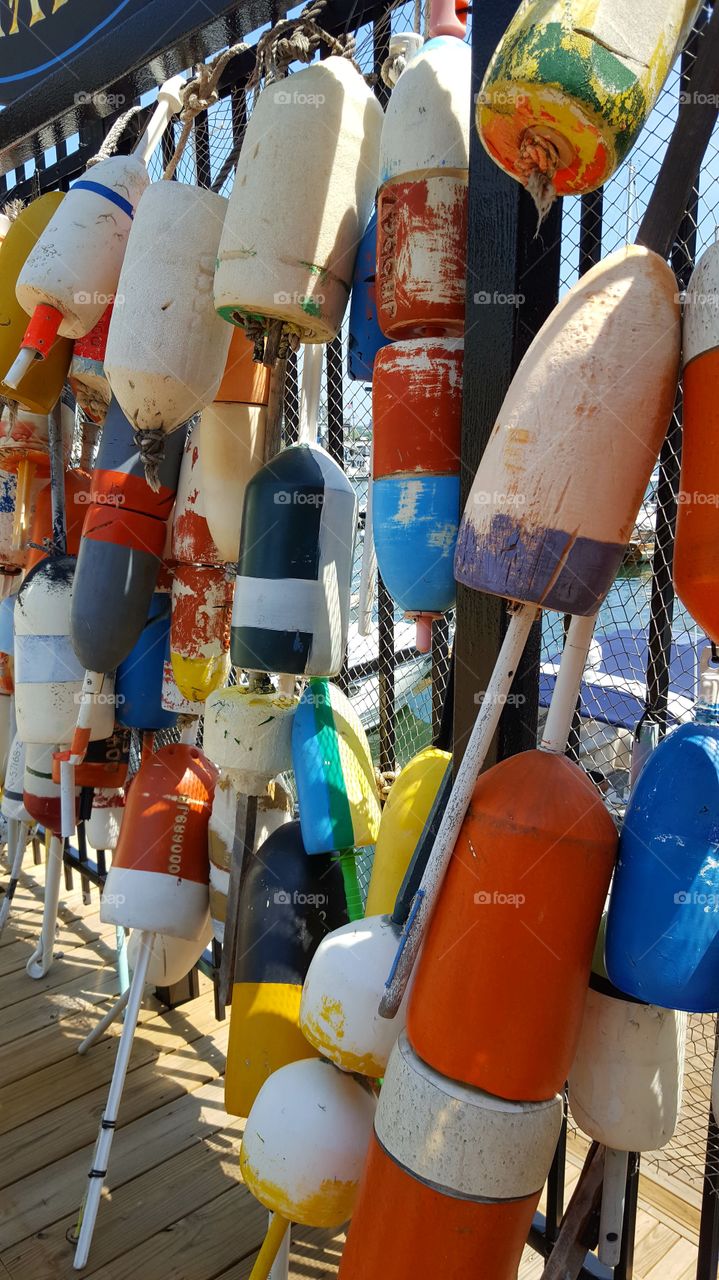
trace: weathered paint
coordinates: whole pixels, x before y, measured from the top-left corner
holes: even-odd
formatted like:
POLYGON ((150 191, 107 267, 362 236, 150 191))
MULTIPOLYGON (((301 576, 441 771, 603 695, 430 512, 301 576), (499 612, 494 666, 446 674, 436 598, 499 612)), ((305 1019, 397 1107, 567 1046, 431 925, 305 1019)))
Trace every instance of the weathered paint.
MULTIPOLYGON (((76 339, 86 335, 99 321, 110 299, 115 295, 136 207, 149 182, 147 170, 140 159, 132 155, 116 155, 101 161, 72 187, 45 227, 19 273, 16 288, 17 299, 30 317, 41 303, 60 312, 60 336, 76 339)), ((155 252, 147 257, 146 268, 158 260, 155 252)))
POLYGON ((457 38, 439 37, 429 40, 409 62, 390 99, 382 135, 376 274, 377 315, 384 335, 394 339, 425 335, 462 335, 465 312, 469 121, 471 97, 471 59, 469 47, 457 38))
POLYGON ((396 897, 451 759, 450 753, 428 746, 406 764, 392 786, 383 809, 376 845, 366 903, 366 916, 390 914, 394 908, 396 897))
POLYGON ((326 679, 313 678, 309 681, 301 697, 292 725, 292 753, 303 842, 308 853, 313 854, 373 845, 377 837, 381 816, 374 767, 366 734, 359 718, 345 695, 326 679))
POLYGON ((245 1126, 240 1157, 241 1173, 250 1190, 267 1208, 292 1221, 315 1227, 340 1227, 351 1215, 375 1112, 375 1098, 360 1082, 336 1070, 331 1064, 315 1060, 296 1062, 282 1068, 263 1086, 245 1126))
MULTIPOLYGON (((66 545, 67 553, 77 557, 86 512, 90 501, 91 479, 90 473, 79 468, 66 469, 64 476, 66 545)), ((25 566, 28 572, 48 553, 41 548, 48 548, 52 540, 52 508, 51 485, 47 481, 38 491, 29 532, 29 544, 26 554, 25 566)))
POLYGON ((452 608, 455 601, 454 558, 459 520, 460 493, 459 476, 412 478, 394 476, 373 482, 373 529, 378 563, 386 586, 392 597, 407 614, 442 613, 452 608))
POLYGON ((629 247, 616 252, 582 277, 551 313, 523 359, 506 396, 471 489, 460 529, 455 562, 456 579, 474 588, 580 615, 593 613, 614 579, 673 411, 679 361, 680 329, 676 278, 663 259, 642 247, 629 247))
MULTIPOLYGON (((15 695, 18 732, 25 743, 53 745, 71 743, 76 723, 84 672, 73 651, 70 636, 70 610, 76 560, 62 555, 41 561, 26 578, 18 594, 14 615, 15 639, 15 695)), ((108 675, 103 695, 93 700, 90 735, 92 739, 109 737, 113 731, 114 718, 113 679, 108 675)))
POLYGON ((222 380, 232 331, 216 316, 213 301, 214 264, 228 201, 211 191, 181 183, 157 182, 149 187, 139 204, 119 282, 107 343, 105 368, 111 387, 128 419, 139 429, 171 432, 213 401, 222 380))
POLYGON ((264 692, 235 686, 212 693, 205 704, 204 741, 207 752, 220 769, 231 771, 239 789, 246 794, 260 795, 274 776, 292 769, 291 729, 298 699, 272 691, 264 692))
POLYGON ((327 931, 347 922, 343 879, 338 860, 330 855, 307 856, 298 820, 282 825, 270 835, 248 867, 241 886, 235 981, 233 988, 225 1086, 225 1102, 227 1113, 247 1116, 263 1082, 275 1070, 297 1058, 315 1055, 298 1026, 301 989, 313 954, 327 931))
POLYGON ((241 323, 247 317, 280 318, 293 327, 303 341, 327 342, 337 335, 348 300, 357 248, 370 216, 377 184, 382 109, 368 85, 349 60, 333 56, 299 71, 288 90, 272 83, 260 93, 250 118, 239 160, 217 259, 214 301, 220 315, 232 323, 241 323), (302 192, 301 206, 285 197, 288 191, 302 192))
POLYGON ((13 221, 0 248, 0 375, 0 395, 16 400, 33 413, 48 415, 60 396, 72 354, 72 341, 67 338, 58 339, 44 360, 36 361, 22 380, 17 390, 9 388, 2 379, 16 358, 28 323, 28 316, 16 297, 15 289, 18 276, 28 256, 65 197, 62 192, 51 192, 39 197, 22 210, 13 221))
POLYGON ((172 617, 170 643, 173 675, 180 692, 191 702, 203 702, 212 691, 226 683, 230 666, 230 630, 234 580, 211 536, 207 519, 201 459, 206 431, 200 421, 187 435, 181 467, 172 527, 171 555, 172 571, 172 617))
POLYGON ((209 902, 208 825, 218 770, 198 748, 179 743, 166 745, 156 752, 145 753, 129 791, 119 840, 101 899, 101 918, 103 922, 195 940, 206 926, 209 902))
POLYGON ((652 108, 701 6, 696 0, 636 0, 630 5, 612 0, 525 0, 510 24, 487 70, 476 106, 477 129, 485 148, 500 166, 524 183, 534 165, 547 172, 558 195, 586 193, 604 183, 627 155, 652 108))
POLYGON ((305 1036, 321 1055, 343 1070, 377 1079, 384 1075, 392 1048, 406 1021, 407 993, 394 1019, 380 1018, 378 993, 382 990, 398 946, 399 932, 386 917, 377 916, 348 924, 329 934, 320 944, 312 960, 304 983, 300 1011, 300 1026, 305 1036))
POLYGON ((533 750, 507 759, 480 776, 417 963, 408 1017, 409 1039, 422 1060, 447 1076, 505 1098, 538 1101, 561 1091, 576 1050, 595 940, 616 854, 617 832, 596 789, 581 769, 563 756, 533 750), (540 1004, 533 994, 540 988, 546 995, 540 1004))
POLYGON ((231 651, 233 664, 246 669, 332 677, 338 674, 344 658, 348 632, 350 589, 358 504, 351 483, 325 450, 313 445, 298 445, 284 450, 251 479, 245 495, 232 623, 231 651))
POLYGON ((693 272, 686 294, 683 317, 683 424, 681 474, 673 566, 674 583, 682 602, 699 624, 715 642, 719 641, 719 569, 716 551, 719 539, 719 469, 716 444, 719 421, 719 244, 708 248, 693 272))
POLYGON ((160 490, 156 493, 147 485, 140 453, 133 441, 132 429, 117 401, 113 400, 104 426, 91 486, 92 502, 87 511, 81 539, 72 602, 72 637, 76 653, 87 670, 112 671, 124 660, 138 640, 149 612, 165 545, 167 520, 174 501, 185 437, 183 428, 169 436, 160 468, 160 490))
MULTIPOLYGON (((54 834, 59 835, 61 831, 61 801, 59 784, 53 781, 53 754, 56 748, 49 744, 28 743, 26 746, 23 785, 23 804, 32 821, 36 822, 54 834)), ((76 816, 80 792, 77 787, 74 792, 76 816)))
POLYGON ((254 347, 242 329, 233 328, 223 377, 215 397, 215 402, 226 403, 238 403, 267 406, 270 382, 270 370, 263 364, 254 360, 254 347))
POLYGON ((248 483, 263 464, 267 411, 263 406, 241 403, 222 403, 217 400, 200 415, 203 426, 203 446, 201 460, 201 482, 205 497, 205 513, 210 533, 224 562, 236 564, 239 554, 241 525, 245 494, 248 483))
POLYGON ((144 732, 173 728, 177 723, 177 715, 163 706, 162 697, 165 655, 169 643, 170 625, 170 599, 168 593, 156 592, 151 597, 149 609, 133 646, 118 667, 116 672, 117 718, 122 725, 144 732))
POLYGON ((72 358, 68 375, 68 380, 79 406, 90 420, 100 425, 104 422, 111 397, 110 386, 104 371, 104 361, 112 307, 111 302, 98 322, 88 334, 74 343, 72 358))

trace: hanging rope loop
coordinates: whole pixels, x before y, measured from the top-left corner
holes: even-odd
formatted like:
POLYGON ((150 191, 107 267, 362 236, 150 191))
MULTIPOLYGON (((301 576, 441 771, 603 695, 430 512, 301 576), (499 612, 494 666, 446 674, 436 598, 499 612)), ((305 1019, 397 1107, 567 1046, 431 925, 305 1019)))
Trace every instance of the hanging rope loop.
POLYGON ((121 115, 115 122, 109 131, 96 155, 87 161, 87 169, 114 155, 120 140, 130 119, 143 110, 142 106, 134 105, 121 115))

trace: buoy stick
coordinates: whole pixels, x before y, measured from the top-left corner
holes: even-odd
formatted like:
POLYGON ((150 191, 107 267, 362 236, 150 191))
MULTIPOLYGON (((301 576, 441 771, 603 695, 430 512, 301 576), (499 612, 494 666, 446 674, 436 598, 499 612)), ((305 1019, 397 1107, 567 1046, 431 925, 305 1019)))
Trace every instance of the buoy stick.
POLYGON ((248 1280, 269 1280, 273 1265, 291 1225, 287 1220, 278 1214, 273 1214, 271 1218, 266 1235, 248 1280))
POLYGON ((377 563, 373 532, 373 481, 370 474, 368 484, 359 594, 358 621, 358 631, 360 636, 365 637, 370 634, 372 627, 372 618, 377 569, 377 563))
POLYGON ((51 967, 53 956, 63 860, 63 841, 53 833, 47 846, 43 917, 40 938, 38 944, 26 965, 26 972, 31 978, 38 980, 45 976, 51 967))
POLYGON ((18 884, 29 833, 29 827, 27 823, 9 818, 7 838, 8 856, 10 863, 10 878, 0 905, 0 936, 9 916, 13 898, 18 884))
MULTIPOLYGON (((270 1271, 268 1280, 288 1280, 289 1276, 291 1233, 291 1227, 287 1226, 284 1235, 283 1240, 274 1263, 270 1271)), ((270 1214, 270 1223, 274 1215, 270 1214)))
POLYGON ((48 435, 51 493, 52 535, 53 551, 57 554, 66 554, 67 549, 64 462, 61 410, 61 403, 59 400, 50 413, 48 421, 48 435))
POLYGON ((354 849, 350 849, 340 852, 340 862, 343 878, 348 917, 350 922, 362 919, 364 915, 364 906, 357 873, 356 856, 354 849))
POLYGON ((32 483, 36 469, 36 463, 26 457, 20 461, 17 476, 15 508, 13 520, 12 545, 14 549, 21 548, 23 540, 23 533, 29 520, 29 507, 32 483))
POLYGON ((576 706, 577 698, 596 621, 596 614, 586 617, 573 616, 570 623, 540 746, 544 750, 559 754, 565 751, 576 706))
POLYGON ((82 1209, 79 1236, 73 1263, 75 1269, 82 1269, 87 1262, 105 1178, 135 1031, 137 1023, 152 949, 153 935, 151 931, 143 931, 140 935, 137 962, 128 994, 127 1008, 105 1110, 101 1122, 90 1171, 88 1188, 82 1209))
POLYGON ((400 947, 379 1010, 381 1016, 391 1018, 396 1014, 407 986, 423 937, 425 929, 434 907, 479 774, 501 715, 532 625, 537 615, 536 606, 524 604, 513 613, 451 792, 409 917, 400 942, 400 947))
POLYGON ((323 359, 325 344, 304 344, 303 351, 303 364, 300 394, 299 427, 298 437, 301 444, 315 444, 317 439, 318 412, 320 396, 323 359))
POLYGON ((146 166, 159 144, 172 116, 180 111, 182 106, 181 90, 186 82, 181 74, 171 78, 160 86, 157 96, 157 103, 145 131, 133 149, 133 154, 138 156, 146 166))
POLYGON ((40 358, 38 353, 34 348, 28 347, 22 347, 19 352, 17 357, 8 371, 3 380, 9 389, 17 389, 34 362, 36 358, 40 358))
POLYGON ((75 827, 75 767, 84 760, 91 735, 92 712, 98 697, 103 694, 105 683, 108 677, 105 673, 86 671, 83 682, 77 721, 69 751, 55 753, 60 761, 61 828, 63 836, 69 837, 73 834, 75 827))
POLYGON ((606 1148, 605 1152, 598 1255, 601 1262, 611 1268, 617 1266, 620 1260, 629 1153, 606 1148))
POLYGON ((93 1029, 77 1048, 77 1053, 82 1056, 102 1037, 108 1028, 122 1013, 128 1003, 130 988, 128 987, 118 998, 110 1008, 97 1023, 93 1029))

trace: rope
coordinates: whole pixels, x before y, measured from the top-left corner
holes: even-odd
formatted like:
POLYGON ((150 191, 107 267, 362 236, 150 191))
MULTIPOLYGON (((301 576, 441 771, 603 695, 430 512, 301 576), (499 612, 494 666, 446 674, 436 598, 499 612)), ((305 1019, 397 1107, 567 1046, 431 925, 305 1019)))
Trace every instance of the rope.
POLYGON ((13 199, 3 206, 1 212, 8 218, 11 223, 15 221, 24 208, 24 201, 20 199, 13 199))
POLYGON ((173 154, 163 174, 164 181, 172 179, 189 138, 195 118, 201 113, 218 101, 218 84, 223 71, 230 60, 239 54, 247 51, 252 47, 242 41, 224 51, 208 62, 196 65, 195 76, 184 85, 181 91, 182 107, 179 117, 182 124, 182 129, 173 154))
POLYGON ((105 138, 97 154, 88 161, 86 167, 89 168, 115 154, 118 143, 130 119, 143 110, 141 106, 133 105, 117 119, 105 138))
POLYGON ((556 192, 553 182, 554 177, 560 164, 559 150, 552 140, 536 133, 531 129, 526 129, 521 141, 519 158, 517 168, 526 180, 526 187, 535 204, 538 214, 537 235, 556 198, 556 192))
POLYGON ((165 453, 165 434, 162 429, 146 429, 136 428, 133 433, 133 440, 140 452, 144 467, 146 481, 154 493, 160 492, 159 468, 165 453))
POLYGON ((317 24, 317 19, 326 7, 328 0, 313 0, 296 19, 281 19, 275 26, 261 36, 257 43, 255 68, 248 81, 247 88, 251 90, 257 88, 261 79, 268 83, 285 75, 290 64, 295 61, 310 63, 321 44, 328 46, 332 54, 349 58, 359 72, 360 69, 354 59, 356 44, 354 35, 348 33, 340 37, 333 36, 317 24))

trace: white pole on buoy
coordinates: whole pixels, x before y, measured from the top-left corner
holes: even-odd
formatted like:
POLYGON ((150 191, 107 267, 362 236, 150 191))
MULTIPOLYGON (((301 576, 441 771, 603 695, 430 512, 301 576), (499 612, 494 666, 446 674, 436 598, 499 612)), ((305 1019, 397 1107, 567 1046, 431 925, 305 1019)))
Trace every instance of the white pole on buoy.
POLYGON ((311 343, 303 345, 303 362, 300 395, 298 440, 299 444, 315 444, 317 439, 318 412, 321 389, 321 378, 325 343, 311 343))
POLYGON ((128 994, 127 1007, 106 1107, 102 1117, 90 1171, 88 1190, 81 1210, 79 1235, 73 1263, 75 1269, 80 1270, 86 1266, 91 1245, 105 1178, 135 1031, 138 1019, 153 942, 153 933, 144 931, 140 936, 137 962, 128 994))
POLYGON ((83 1056, 96 1042, 100 1040, 113 1021, 120 1017, 127 1006, 131 987, 127 987, 121 994, 111 1007, 99 1021, 88 1035, 77 1048, 77 1054, 83 1056))
POLYGON ((43 916, 40 939, 26 966, 27 975, 36 980, 43 978, 48 972, 52 963, 55 939, 63 861, 63 842, 56 834, 51 834, 47 848, 43 916))
POLYGON ((605 1266, 613 1268, 619 1264, 621 1252, 629 1152, 605 1148, 604 1173, 601 1206, 598 1257, 605 1266))
POLYGON ((358 634, 364 638, 370 634, 372 626, 372 614, 377 572, 377 561, 373 533, 373 462, 371 459, 365 513, 364 532, 358 607, 358 634))

